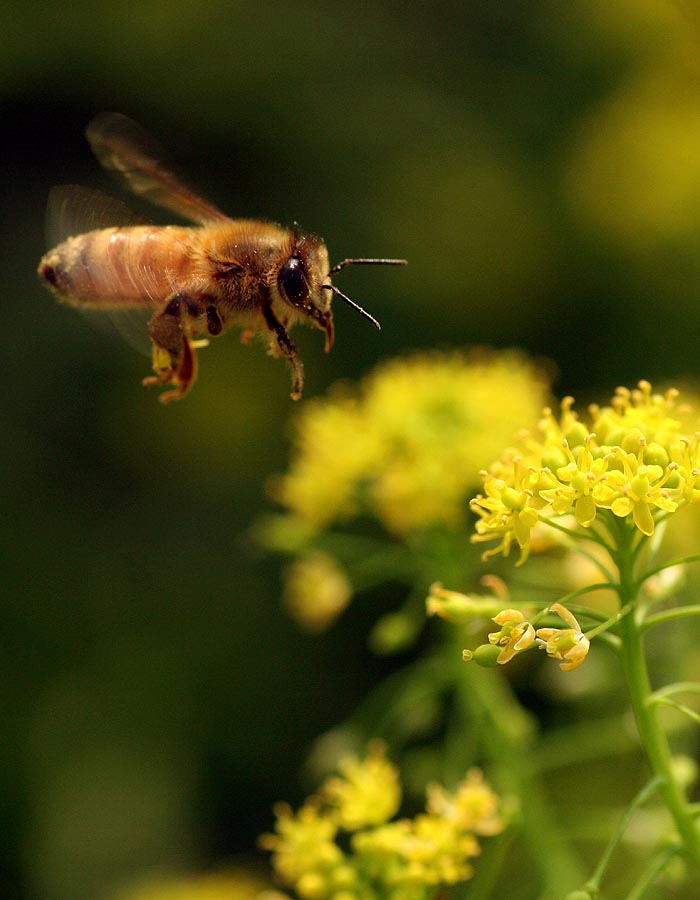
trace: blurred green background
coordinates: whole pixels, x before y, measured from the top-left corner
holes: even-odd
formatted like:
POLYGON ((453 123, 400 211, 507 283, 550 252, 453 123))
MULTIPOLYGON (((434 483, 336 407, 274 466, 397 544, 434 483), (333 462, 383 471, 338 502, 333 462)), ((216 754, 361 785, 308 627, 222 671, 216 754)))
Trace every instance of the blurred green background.
POLYGON ((333 262, 348 256, 406 256, 409 270, 348 270, 337 283, 383 322, 381 335, 345 307, 336 310, 337 344, 327 358, 318 331, 295 332, 307 366, 307 397, 322 393, 337 377, 358 378, 380 360, 409 348, 482 344, 522 347, 557 363, 557 392, 606 398, 617 384, 697 375, 700 283, 700 31, 694 5, 651 0, 407 2, 341 3, 336 0, 262 3, 245 0, 74 0, 69 4, 11 0, 1 12, 3 350, 0 407, 4 452, 0 757, 0 897, 15 900, 101 899, 123 882, 155 867, 196 868, 252 850, 256 835, 270 826, 272 801, 300 798, 298 772, 312 737, 340 720, 387 667, 371 659, 363 640, 372 611, 357 608, 320 641, 301 636, 280 611, 278 565, 256 550, 247 529, 265 507, 265 482, 285 466, 291 405, 287 367, 229 335, 200 354, 200 383, 184 402, 164 408, 138 383, 150 364, 125 345, 91 329, 81 316, 55 302, 36 280, 47 191, 55 183, 76 182, 111 189, 82 136, 85 124, 98 110, 122 110, 151 128, 204 193, 230 214, 299 223, 326 238, 333 262))

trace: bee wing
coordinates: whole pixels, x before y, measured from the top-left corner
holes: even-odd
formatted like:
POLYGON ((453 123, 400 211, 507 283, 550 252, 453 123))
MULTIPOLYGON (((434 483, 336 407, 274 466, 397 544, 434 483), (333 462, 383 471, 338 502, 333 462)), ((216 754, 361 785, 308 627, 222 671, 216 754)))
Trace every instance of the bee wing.
POLYGON ((71 237, 101 228, 149 224, 147 220, 132 210, 124 203, 97 190, 76 185, 60 185, 51 189, 47 200, 46 221, 46 232, 47 246, 51 248, 71 237))
POLYGON ((108 112, 98 114, 87 126, 86 135, 97 158, 105 169, 114 174, 135 193, 145 197, 154 204, 165 208, 189 220, 202 224, 230 219, 225 214, 199 196, 185 184, 169 161, 163 148, 143 127, 122 114, 108 112))

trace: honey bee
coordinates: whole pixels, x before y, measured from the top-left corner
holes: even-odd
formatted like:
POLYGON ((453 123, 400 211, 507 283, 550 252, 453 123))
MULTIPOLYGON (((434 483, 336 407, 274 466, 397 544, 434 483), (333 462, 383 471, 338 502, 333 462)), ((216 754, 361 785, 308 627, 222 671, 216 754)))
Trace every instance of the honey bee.
POLYGON ((154 375, 144 378, 144 385, 173 385, 158 398, 164 403, 183 397, 193 385, 197 371, 195 349, 235 325, 243 327, 243 343, 259 332, 267 338, 271 355, 285 357, 291 367, 293 400, 303 396, 304 366, 288 330, 297 322, 307 322, 325 332, 325 352, 332 348, 334 332, 331 302, 335 295, 347 303, 379 329, 378 321, 331 283, 331 277, 350 265, 405 265, 405 259, 345 259, 331 268, 325 243, 315 235, 258 220, 230 218, 190 189, 167 161, 161 146, 139 124, 118 113, 101 113, 89 123, 85 134, 99 162, 135 193, 196 224, 192 226, 157 226, 144 221, 120 202, 95 191, 70 185, 53 188, 49 198, 48 216, 61 228, 60 243, 43 257, 37 270, 41 280, 59 299, 77 307, 108 311, 143 309, 153 312, 148 325, 154 375))

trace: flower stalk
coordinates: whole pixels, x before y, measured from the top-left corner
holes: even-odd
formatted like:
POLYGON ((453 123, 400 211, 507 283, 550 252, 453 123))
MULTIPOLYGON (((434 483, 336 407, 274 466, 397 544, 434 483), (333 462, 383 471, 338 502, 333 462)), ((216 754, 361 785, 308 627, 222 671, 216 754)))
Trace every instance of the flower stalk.
POLYGON ((614 558, 619 572, 618 592, 622 609, 629 608, 628 614, 622 617, 619 623, 620 642, 619 651, 629 693, 630 701, 642 743, 653 772, 660 780, 659 791, 674 822, 686 853, 700 865, 700 835, 680 786, 672 771, 672 757, 667 737, 658 720, 644 649, 644 607, 639 601, 639 583, 634 574, 635 549, 633 544, 636 534, 619 522, 618 531, 618 547, 614 558))

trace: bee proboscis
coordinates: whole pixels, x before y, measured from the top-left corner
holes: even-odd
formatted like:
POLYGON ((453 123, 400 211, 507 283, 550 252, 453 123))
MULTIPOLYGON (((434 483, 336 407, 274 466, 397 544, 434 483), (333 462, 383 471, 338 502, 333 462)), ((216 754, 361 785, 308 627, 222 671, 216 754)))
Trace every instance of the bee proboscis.
POLYGON ((153 312, 148 325, 154 373, 143 384, 173 385, 159 396, 163 403, 183 397, 195 382, 197 366, 195 349, 235 325, 243 327, 243 342, 260 332, 268 338, 271 354, 286 357, 292 372, 292 399, 303 396, 304 366, 288 330, 297 322, 308 322, 326 332, 325 350, 329 351, 335 338, 331 302, 336 295, 379 328, 379 322, 331 283, 331 277, 347 266, 360 264, 405 265, 405 259, 346 259, 331 268, 325 243, 315 235, 259 220, 230 218, 190 189, 166 160, 164 152, 147 131, 126 116, 116 113, 101 113, 90 122, 85 133, 97 158, 106 169, 120 178, 132 191, 192 222, 190 226, 157 226, 144 221, 119 202, 96 191, 70 185, 54 188, 49 199, 49 215, 61 220, 61 241, 43 257, 37 269, 41 279, 60 299, 72 305, 98 310, 146 309, 153 312))

